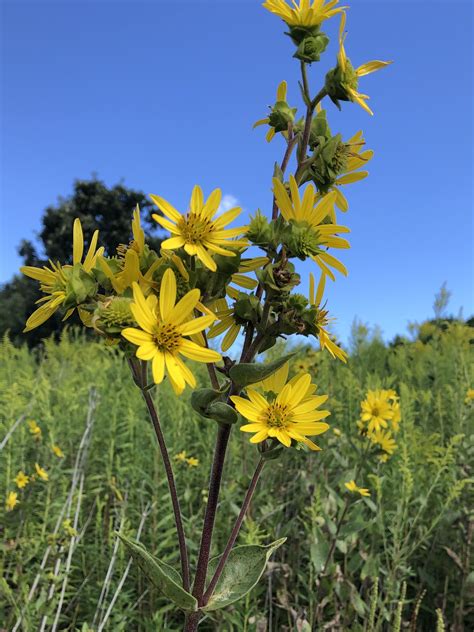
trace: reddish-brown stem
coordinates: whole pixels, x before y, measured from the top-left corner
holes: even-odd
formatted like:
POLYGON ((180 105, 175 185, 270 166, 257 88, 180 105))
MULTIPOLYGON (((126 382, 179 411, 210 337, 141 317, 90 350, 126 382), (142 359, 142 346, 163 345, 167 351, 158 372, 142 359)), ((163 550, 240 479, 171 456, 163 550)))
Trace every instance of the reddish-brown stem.
POLYGON ((208 500, 205 514, 196 573, 193 589, 193 593, 201 607, 202 599, 204 591, 215 519, 226 451, 231 429, 231 425, 219 425, 218 430, 214 454, 214 458, 210 478, 208 500))
POLYGON ((206 605, 212 595, 219 579, 222 573, 231 551, 236 540, 247 511, 254 493, 265 462, 265 460, 261 458, 256 468, 252 479, 248 489, 238 517, 230 535, 226 546, 215 572, 203 597, 203 603, 206 605))
POLYGON ((160 422, 155 406, 149 390, 146 390, 146 371, 144 371, 143 366, 137 365, 133 359, 129 363, 135 383, 139 386, 148 409, 149 415, 152 422, 162 458, 167 478, 173 509, 178 538, 182 575, 182 581, 184 590, 189 591, 190 587, 190 577, 188 556, 183 523, 182 521, 180 505, 173 472, 172 467, 160 422))

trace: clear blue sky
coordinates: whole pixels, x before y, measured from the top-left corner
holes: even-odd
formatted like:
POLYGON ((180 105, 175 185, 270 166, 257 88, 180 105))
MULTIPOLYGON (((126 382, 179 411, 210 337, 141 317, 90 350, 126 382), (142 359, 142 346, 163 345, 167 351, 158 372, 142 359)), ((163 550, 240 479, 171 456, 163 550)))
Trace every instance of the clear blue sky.
MULTIPOLYGON (((273 103, 276 86, 284 78, 290 83, 289 100, 296 102, 298 63, 292 59, 293 47, 280 20, 261 8, 259 1, 129 2, 97 1, 7 2, 1 4, 2 30, 2 118, 0 282, 9 279, 21 263, 15 249, 22 238, 35 238, 43 209, 60 195, 69 195, 74 178, 89 178, 94 171, 110 186, 123 178, 128 186, 159 194, 183 208, 195 183, 201 183, 206 193, 216 186, 236 198, 249 214, 258 207, 269 211, 272 164, 282 156, 281 139, 265 144, 263 128, 252 131, 252 123, 266 114, 266 105, 273 103)), ((340 277, 328 292, 330 310, 338 319, 336 331, 346 339, 354 316, 381 327, 387 338, 405 330, 407 322, 430 316, 434 294, 445 280, 453 294, 451 308, 454 313, 463 305, 465 316, 473 312, 472 88, 472 3, 468 1, 378 1, 349 2, 347 51, 355 65, 373 59, 394 59, 394 65, 361 80, 361 91, 371 94, 372 118, 354 104, 343 104, 343 113, 326 103, 333 132, 342 131, 346 138, 362 127, 369 147, 376 151, 369 179, 346 188, 351 210, 340 220, 350 226, 352 248, 343 258, 350 271, 348 279, 340 277)), ((326 29, 333 39, 321 63, 311 66, 310 81, 317 90, 327 69, 335 63, 337 20, 331 20, 326 29)), ((311 266, 302 268, 305 278, 311 266)))

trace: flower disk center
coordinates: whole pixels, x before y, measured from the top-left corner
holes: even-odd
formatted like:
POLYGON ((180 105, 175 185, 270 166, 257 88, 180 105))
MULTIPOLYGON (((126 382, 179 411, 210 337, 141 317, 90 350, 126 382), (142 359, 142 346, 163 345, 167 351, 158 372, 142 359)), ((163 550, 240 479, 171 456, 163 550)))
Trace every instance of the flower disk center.
POLYGON ((162 351, 167 351, 171 353, 177 350, 180 344, 181 335, 178 329, 173 324, 159 324, 154 334, 154 341, 157 347, 162 351))
POLYGON ((187 216, 181 219, 178 225, 181 235, 186 242, 192 244, 199 244, 213 231, 213 223, 209 220, 190 212, 187 216))
POLYGON ((284 429, 289 425, 290 419, 291 414, 289 410, 287 405, 283 405, 275 403, 272 403, 269 407, 265 413, 265 420, 268 427, 280 429, 284 429))

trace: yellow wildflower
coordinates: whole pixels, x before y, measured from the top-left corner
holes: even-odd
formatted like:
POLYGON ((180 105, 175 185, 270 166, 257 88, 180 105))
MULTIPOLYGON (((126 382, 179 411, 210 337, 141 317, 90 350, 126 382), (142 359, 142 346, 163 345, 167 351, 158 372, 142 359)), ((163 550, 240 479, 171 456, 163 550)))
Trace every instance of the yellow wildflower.
POLYGON ((45 469, 44 469, 37 463, 35 463, 35 469, 37 474, 42 480, 47 481, 49 480, 49 476, 45 469))
POLYGON ((369 433, 368 436, 369 440, 374 444, 379 446, 387 455, 392 455, 397 448, 396 443, 390 431, 380 429, 372 433, 369 433))
POLYGON ((372 116, 374 114, 365 101, 369 99, 368 95, 362 94, 357 91, 358 83, 358 78, 372 73, 392 63, 391 61, 382 61, 374 60, 361 65, 357 69, 353 69, 351 64, 346 55, 344 44, 345 36, 344 32, 346 21, 346 13, 342 11, 339 34, 338 71, 342 72, 341 80, 341 84, 350 100, 357 103, 372 116))
POLYGON ((317 314, 315 325, 318 333, 317 334, 321 349, 327 349, 333 358, 337 358, 346 364, 348 356, 347 353, 338 346, 332 339, 330 334, 327 329, 330 322, 336 320, 333 318, 329 318, 329 312, 320 306, 324 290, 325 280, 325 274, 323 271, 317 288, 315 291, 315 282, 313 274, 310 273, 309 299, 310 305, 316 308, 317 314))
POLYGON ((153 219, 170 232, 173 236, 162 243, 162 248, 166 250, 173 250, 183 247, 188 255, 198 257, 205 267, 213 271, 217 271, 217 266, 210 253, 218 254, 222 256, 235 256, 236 249, 247 246, 247 241, 232 239, 246 232, 247 227, 227 229, 224 228, 241 214, 241 208, 237 207, 230 209, 217 218, 214 217, 220 205, 222 194, 220 189, 215 189, 204 202, 202 189, 197 185, 193 189, 188 214, 182 215, 168 202, 159 196, 153 195, 149 196, 168 219, 153 213, 153 219))
MULTIPOLYGON (((278 86, 277 91, 276 102, 286 102, 287 96, 287 85, 286 81, 282 81, 278 86)), ((275 127, 271 126, 266 134, 266 138, 267 142, 271 142, 277 132, 276 131, 275 127)), ((270 118, 268 115, 266 118, 260 119, 254 123, 253 128, 266 124, 270 124, 270 118)), ((287 130, 282 131, 283 136, 287 137, 287 130)))
POLYGON ((181 451, 183 452, 177 453, 174 457, 174 459, 179 462, 185 462, 187 458, 186 453, 186 451, 181 451))
POLYGON ((387 428, 388 420, 392 419, 394 415, 391 405, 386 396, 384 391, 378 390, 371 391, 368 391, 366 399, 361 404, 361 420, 367 427, 368 433, 377 432, 383 428, 387 428))
POLYGON ((199 461, 197 458, 193 457, 190 457, 186 459, 186 461, 189 467, 196 467, 199 465, 199 461))
POLYGON ((333 428, 333 432, 335 436, 340 437, 342 433, 341 432, 338 428, 333 428))
POLYGON ((7 497, 5 504, 6 510, 9 512, 13 510, 19 503, 18 497, 18 493, 16 492, 10 491, 7 497))
POLYGON ((26 487, 26 486, 29 482, 29 476, 28 476, 21 470, 20 470, 14 479, 16 484, 19 489, 22 489, 26 487))
POLYGON ((42 439, 41 438, 42 432, 40 427, 39 426, 36 421, 32 420, 31 419, 28 423, 30 434, 32 434, 36 440, 42 439))
POLYGON ((294 176, 290 174, 289 183, 291 198, 282 182, 275 178, 273 180, 275 200, 282 215, 287 222, 293 221, 307 224, 315 234, 321 247, 321 251, 310 256, 332 280, 336 280, 330 268, 336 269, 343 274, 347 276, 347 269, 340 261, 322 249, 328 247, 348 249, 350 245, 348 241, 336 235, 336 233, 347 233, 351 230, 344 226, 324 222, 327 216, 334 213, 334 205, 336 196, 336 192, 331 192, 317 201, 317 195, 313 184, 309 184, 306 188, 302 199, 294 176))
POLYGON ((299 0, 299 4, 292 0, 293 8, 291 8, 285 0, 266 0, 262 6, 285 21, 290 26, 299 26, 310 27, 319 25, 324 21, 339 13, 347 7, 343 7, 335 8, 340 0, 331 0, 325 4, 325 0, 313 0, 313 3, 309 0, 299 0))
POLYGON ((269 438, 275 438, 286 447, 290 447, 293 440, 303 443, 313 450, 321 449, 309 439, 307 435, 318 435, 327 431, 329 424, 319 421, 329 415, 329 411, 315 409, 327 400, 328 395, 318 396, 312 395, 313 390, 310 374, 304 374, 291 383, 287 383, 277 394, 273 393, 269 400, 252 388, 247 388, 248 399, 233 395, 231 399, 239 413, 252 423, 241 426, 240 431, 254 433, 250 440, 251 443, 259 443, 269 438))
MULTIPOLYGON (((37 268, 30 266, 24 266, 19 269, 23 274, 40 282, 40 290, 47 295, 36 303, 43 303, 27 320, 24 332, 29 331, 41 325, 47 320, 62 306, 66 299, 67 277, 73 266, 68 265, 62 266, 58 263, 54 264, 50 259, 50 267, 37 268)), ((104 248, 100 248, 96 251, 98 236, 97 229, 93 234, 87 254, 83 262, 81 264, 84 248, 84 243, 82 227, 80 220, 76 218, 73 227, 73 265, 80 264, 85 272, 90 272, 95 264, 97 256, 102 255, 104 248)), ((83 310, 79 308, 79 315, 86 326, 88 321, 88 314, 83 310)), ((68 318, 75 309, 71 308, 67 312, 64 319, 68 318)))
POLYGON ((64 453, 60 447, 58 445, 54 444, 51 447, 53 453, 59 458, 64 458, 64 453))
POLYGON ((373 150, 367 150, 361 151, 365 143, 362 131, 359 131, 345 143, 348 153, 347 161, 344 168, 340 173, 330 190, 335 191, 336 195, 335 200, 335 204, 341 211, 346 212, 349 207, 348 201, 339 187, 360 181, 368 176, 369 172, 365 170, 360 170, 361 167, 365 167, 372 158, 374 154, 373 150))
POLYGON ((209 363, 218 361, 222 358, 218 352, 201 346, 185 337, 200 333, 215 320, 215 315, 208 315, 197 318, 191 318, 200 298, 200 289, 189 290, 176 304, 176 278, 174 272, 168 268, 165 272, 161 281, 159 300, 153 294, 146 299, 137 283, 132 284, 134 300, 131 304, 131 311, 140 328, 125 328, 122 332, 123 336, 138 347, 136 356, 142 360, 152 361, 152 372, 155 383, 161 383, 165 375, 165 367, 175 394, 182 393, 187 383, 193 388, 197 387, 195 377, 179 356, 182 355, 198 362, 209 363))
POLYGON ((474 399, 474 388, 468 388, 467 393, 466 391, 465 403, 467 404, 471 403, 474 399))
POLYGON ((354 493, 358 493, 362 496, 366 497, 370 496, 370 492, 369 489, 365 488, 358 487, 354 480, 345 483, 345 486, 350 492, 354 493))
POLYGON ((398 402, 392 402, 392 406, 391 404, 393 414, 392 418, 390 420, 390 425, 394 433, 398 433, 401 420, 401 413, 400 406, 398 402))

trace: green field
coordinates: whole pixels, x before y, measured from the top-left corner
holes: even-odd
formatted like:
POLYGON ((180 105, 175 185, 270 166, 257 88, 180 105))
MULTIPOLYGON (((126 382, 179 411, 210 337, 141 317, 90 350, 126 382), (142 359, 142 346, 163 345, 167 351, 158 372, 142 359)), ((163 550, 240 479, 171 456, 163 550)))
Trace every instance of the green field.
MULTIPOLYGON (((287 536, 287 543, 276 552, 258 586, 247 597, 224 610, 209 614, 199 630, 271 631, 350 630, 473 630, 474 573, 470 572, 469 550, 474 527, 471 478, 474 449, 474 401, 465 396, 474 385, 473 328, 454 323, 442 328, 427 324, 420 329, 417 340, 391 347, 361 334, 354 337, 349 365, 332 360, 329 355, 305 350, 294 363, 310 370, 321 392, 328 392, 331 430, 318 439, 324 451, 309 455, 291 449, 267 464, 238 543, 265 543, 287 536), (361 401, 369 388, 394 388, 400 396, 402 419, 395 455, 384 463, 375 456, 359 458, 364 446, 357 429, 361 401), (371 491, 369 499, 351 494, 344 487, 358 468, 357 483, 371 491), (334 541, 334 558, 325 564, 334 541)), ((119 351, 69 331, 59 342, 46 341, 42 350, 31 352, 4 340, 0 352, 1 537, 0 630, 76 630, 149 631, 182 629, 182 617, 158 594, 128 556, 114 533, 119 530, 133 538, 138 536, 159 557, 179 568, 173 518, 163 470, 144 404, 119 351), (33 476, 36 463, 48 473, 47 482, 38 475, 20 490, 14 480, 19 471, 33 476), (16 506, 7 512, 5 503, 11 491, 18 493, 16 506), (65 456, 57 456, 50 446, 59 446, 65 456)), ((175 458, 177 486, 181 497, 190 552, 195 563, 207 491, 206 487, 216 429, 214 422, 200 418, 188 405, 189 392, 177 399, 166 385, 154 391, 170 453, 199 459, 198 465, 175 458)), ((214 542, 215 555, 223 549, 257 459, 257 450, 237 428, 233 430, 214 542)))

